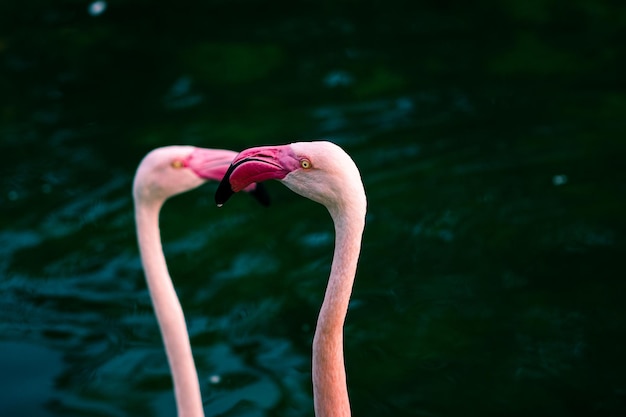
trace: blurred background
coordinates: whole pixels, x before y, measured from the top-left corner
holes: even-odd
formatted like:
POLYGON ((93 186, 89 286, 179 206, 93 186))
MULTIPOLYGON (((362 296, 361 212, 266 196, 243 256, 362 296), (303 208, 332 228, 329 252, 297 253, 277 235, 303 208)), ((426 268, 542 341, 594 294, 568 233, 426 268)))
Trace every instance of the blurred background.
MULTIPOLYGON (((325 138, 341 145, 359 165, 370 201, 363 250, 345 330, 345 356, 354 416, 626 416, 625 194, 626 108, 626 5, 621 1, 600 0, 360 1, 269 1, 26 0, 0 3, 0 288, 0 416, 175 416, 175 407, 169 370, 138 257, 131 194, 132 177, 141 158, 154 147, 182 144, 239 150, 252 146, 325 138)), ((332 257, 334 227, 325 209, 273 182, 267 184, 273 205, 265 209, 245 195, 237 195, 220 211, 213 205, 214 183, 169 201, 162 212, 161 225, 166 258, 187 318, 207 416, 313 416, 309 348, 332 257)))

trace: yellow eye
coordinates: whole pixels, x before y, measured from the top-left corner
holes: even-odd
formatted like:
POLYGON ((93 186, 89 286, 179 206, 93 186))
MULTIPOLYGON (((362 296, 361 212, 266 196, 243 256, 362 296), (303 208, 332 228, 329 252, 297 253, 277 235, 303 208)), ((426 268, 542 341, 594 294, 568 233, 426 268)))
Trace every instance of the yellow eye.
POLYGON ((179 169, 183 167, 184 165, 183 161, 179 160, 174 160, 171 164, 172 167, 176 169, 179 169))
POLYGON ((300 162, 300 164, 303 169, 308 169, 312 167, 311 162, 307 159, 302 159, 300 162))

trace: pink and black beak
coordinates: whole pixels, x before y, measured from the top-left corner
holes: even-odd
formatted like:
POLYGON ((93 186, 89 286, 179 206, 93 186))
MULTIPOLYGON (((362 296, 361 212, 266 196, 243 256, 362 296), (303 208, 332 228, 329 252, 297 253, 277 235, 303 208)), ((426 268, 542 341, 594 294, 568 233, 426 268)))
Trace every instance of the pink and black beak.
POLYGON ((217 189, 215 196, 216 205, 222 206, 233 194, 242 190, 253 183, 260 183, 267 180, 274 179, 280 180, 300 165, 295 154, 291 149, 290 145, 281 145, 279 146, 266 146, 247 149, 238 154, 231 163, 217 189))
MULTIPOLYGON (((201 178, 208 180, 218 181, 222 179, 236 153, 232 151, 216 149, 195 148, 193 152, 183 161, 184 166, 190 169, 201 178)), ((248 192, 264 206, 268 206, 270 202, 269 196, 263 184, 251 183, 244 190, 248 192)))

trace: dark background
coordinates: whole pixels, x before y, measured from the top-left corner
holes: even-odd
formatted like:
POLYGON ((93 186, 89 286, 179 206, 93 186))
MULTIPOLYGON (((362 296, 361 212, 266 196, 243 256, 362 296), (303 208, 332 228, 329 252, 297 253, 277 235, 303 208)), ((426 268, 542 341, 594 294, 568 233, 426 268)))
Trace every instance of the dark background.
MULTIPOLYGON (((91 15, 88 1, 26 1, 0 3, 0 234, 0 416, 175 416, 170 376, 137 254, 130 187, 139 160, 152 148, 176 143, 239 150, 252 146, 325 138, 340 144, 359 164, 368 195, 369 208, 362 255, 345 332, 345 356, 354 416, 620 416, 626 414, 625 305, 625 155, 626 114, 625 69, 626 7, 623 2, 590 0, 420 1, 109 1, 101 14, 91 15)), ((265 209, 241 195, 219 211, 213 206, 214 183, 168 202, 161 217, 164 250, 187 318, 208 416, 311 416, 310 343, 331 260, 333 228, 325 209, 271 182, 272 207, 265 209)))

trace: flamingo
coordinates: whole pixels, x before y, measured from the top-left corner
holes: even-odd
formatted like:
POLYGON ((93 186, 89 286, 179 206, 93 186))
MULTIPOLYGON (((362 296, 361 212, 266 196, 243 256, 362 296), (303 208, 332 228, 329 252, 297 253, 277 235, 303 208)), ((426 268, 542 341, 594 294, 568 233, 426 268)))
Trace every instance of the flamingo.
MULTIPOLYGON (((145 272, 147 283, 164 344, 169 364, 172 374, 178 417, 203 417, 204 413, 198 379, 194 362, 183 312, 170 277, 162 248, 159 227, 159 214, 162 206, 169 197, 196 188, 208 180, 220 180, 237 152, 228 150, 196 148, 191 146, 168 146, 153 150, 144 157, 139 166, 134 177, 133 192, 137 233, 142 265, 145 272)), ((264 204, 268 204, 268 198, 263 189, 252 183, 247 189, 264 204)))
POLYGON ((343 328, 356 272, 365 222, 366 206, 366 196, 358 168, 348 154, 335 144, 325 141, 291 143, 286 145, 256 147, 244 150, 233 160, 217 190, 215 199, 218 206, 223 205, 233 193, 240 191, 254 182, 258 183, 270 179, 278 179, 294 192, 326 206, 334 223, 335 231, 335 246, 329 279, 317 322, 312 347, 312 372, 315 416, 320 417, 349 417, 351 413, 345 371, 343 349, 343 328))

